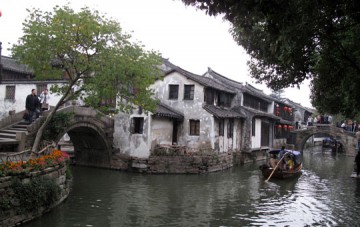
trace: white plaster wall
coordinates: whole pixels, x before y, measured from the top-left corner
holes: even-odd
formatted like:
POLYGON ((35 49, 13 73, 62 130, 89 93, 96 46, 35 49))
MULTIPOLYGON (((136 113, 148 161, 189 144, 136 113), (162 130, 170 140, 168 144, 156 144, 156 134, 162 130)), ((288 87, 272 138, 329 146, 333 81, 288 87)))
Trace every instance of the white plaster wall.
POLYGON ((156 144, 165 145, 171 145, 172 143, 173 123, 171 119, 167 118, 152 118, 151 125, 151 142, 156 144))
POLYGON ((141 114, 137 114, 135 113, 130 115, 125 113, 120 113, 114 116, 114 132, 113 136, 114 136, 113 144, 114 148, 119 149, 120 153, 126 154, 132 156, 141 158, 145 158, 149 157, 150 153, 150 141, 148 140, 149 136, 149 128, 151 123, 149 115, 141 114), (131 134, 130 131, 131 118, 133 117, 144 117, 143 134, 131 134))
MULTIPOLYGON (((1 84, 0 87, 0 118, 2 118, 8 116, 8 112, 11 110, 15 110, 15 112, 19 112, 25 110, 25 103, 27 95, 31 94, 31 90, 36 88, 36 84, 1 84), (6 86, 15 86, 15 100, 11 101, 7 100, 5 100, 6 86)), ((61 97, 50 93, 51 98, 49 102, 51 106, 53 106, 57 104, 61 97)), ((52 84, 48 84, 48 88, 50 91, 50 85, 52 84)), ((42 91, 38 91, 38 96, 41 92, 42 91)))
POLYGON ((252 143, 251 148, 257 148, 261 147, 261 119, 255 118, 252 119, 255 120, 255 136, 253 136, 251 137, 252 143))
POLYGON ((214 121, 213 116, 203 109, 202 106, 204 103, 204 87, 196 82, 192 80, 188 79, 184 76, 177 72, 173 72, 166 76, 161 80, 156 81, 151 87, 155 92, 155 96, 161 100, 162 102, 183 113, 184 117, 183 127, 183 131, 179 133, 178 144, 186 146, 193 149, 200 148, 214 148, 215 139, 214 128, 214 121), (189 135, 190 130, 189 125, 189 119, 200 120, 200 136, 193 136, 189 135), (184 92, 184 85, 191 85, 191 84, 195 85, 194 96, 194 100, 183 100, 184 92), (168 100, 169 92, 169 84, 175 84, 179 85, 179 93, 178 100, 168 100))

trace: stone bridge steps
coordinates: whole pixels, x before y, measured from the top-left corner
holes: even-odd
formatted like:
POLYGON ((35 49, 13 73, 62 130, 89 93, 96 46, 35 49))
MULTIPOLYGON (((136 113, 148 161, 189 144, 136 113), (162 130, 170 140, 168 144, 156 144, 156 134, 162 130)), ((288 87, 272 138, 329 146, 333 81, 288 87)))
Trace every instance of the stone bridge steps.
MULTIPOLYGON (((27 132, 28 123, 24 121, 20 121, 10 126, 0 129, 0 146, 0 150, 4 150, 2 149, 2 145, 18 145, 20 142, 16 137, 17 132, 27 132)), ((9 148, 6 148, 6 150, 7 152, 9 148)))

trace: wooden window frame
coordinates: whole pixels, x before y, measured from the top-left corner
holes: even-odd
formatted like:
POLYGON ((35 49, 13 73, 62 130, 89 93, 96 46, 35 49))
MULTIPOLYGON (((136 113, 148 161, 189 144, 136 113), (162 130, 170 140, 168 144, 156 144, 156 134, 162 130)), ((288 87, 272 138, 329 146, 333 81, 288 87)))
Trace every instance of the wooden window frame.
POLYGON ((228 121, 227 133, 227 137, 229 138, 233 138, 234 123, 234 119, 232 118, 231 117, 228 121))
POLYGON ((170 84, 169 87, 169 100, 178 100, 179 89, 179 85, 174 84, 170 84))
POLYGON ((200 134, 200 120, 196 120, 193 119, 189 120, 190 135, 193 136, 199 136, 200 134))
POLYGON ((184 100, 194 100, 194 97, 195 85, 184 85, 184 100))
POLYGON ((219 136, 224 136, 224 128, 225 122, 224 124, 224 119, 219 119, 219 136))
POLYGON ((256 120, 254 117, 252 120, 252 136, 255 136, 256 124, 256 120))
POLYGON ((15 99, 16 86, 14 85, 7 85, 6 87, 5 100, 9 100, 14 101, 15 99))

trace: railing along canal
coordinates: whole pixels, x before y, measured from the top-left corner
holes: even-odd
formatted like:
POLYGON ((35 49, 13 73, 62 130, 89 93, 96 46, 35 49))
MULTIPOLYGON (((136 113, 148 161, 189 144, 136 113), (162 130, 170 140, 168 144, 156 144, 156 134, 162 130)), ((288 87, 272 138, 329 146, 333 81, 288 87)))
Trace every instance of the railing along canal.
POLYGON ((18 162, 20 161, 25 162, 29 160, 31 158, 39 157, 39 156, 51 154, 51 153, 55 147, 56 149, 56 144, 53 142, 49 142, 45 141, 42 143, 42 147, 43 147, 40 151, 36 152, 31 152, 31 149, 29 149, 22 151, 13 153, 9 153, 5 152, 0 153, 0 165, 1 163, 10 162, 18 162))

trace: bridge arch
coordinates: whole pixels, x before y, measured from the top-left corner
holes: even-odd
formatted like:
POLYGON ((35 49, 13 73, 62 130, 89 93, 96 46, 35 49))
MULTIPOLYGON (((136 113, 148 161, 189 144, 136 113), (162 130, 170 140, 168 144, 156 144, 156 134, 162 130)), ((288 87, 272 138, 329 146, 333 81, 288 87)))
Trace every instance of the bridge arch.
POLYGON ((342 144, 345 154, 350 155, 355 155, 356 145, 357 141, 354 134, 346 131, 341 128, 336 127, 332 125, 326 124, 319 124, 303 129, 295 130, 291 132, 291 136, 287 142, 294 145, 296 150, 303 151, 306 141, 312 136, 318 134, 326 134, 332 137, 337 140, 342 144))
POLYGON ((107 116, 92 108, 76 106, 70 106, 58 110, 57 113, 72 113, 72 117, 70 119, 69 126, 64 128, 56 137, 55 141, 57 144, 66 132, 69 136, 74 147, 75 159, 77 164, 81 165, 98 167, 111 168, 111 158, 113 147, 114 120, 107 116))

